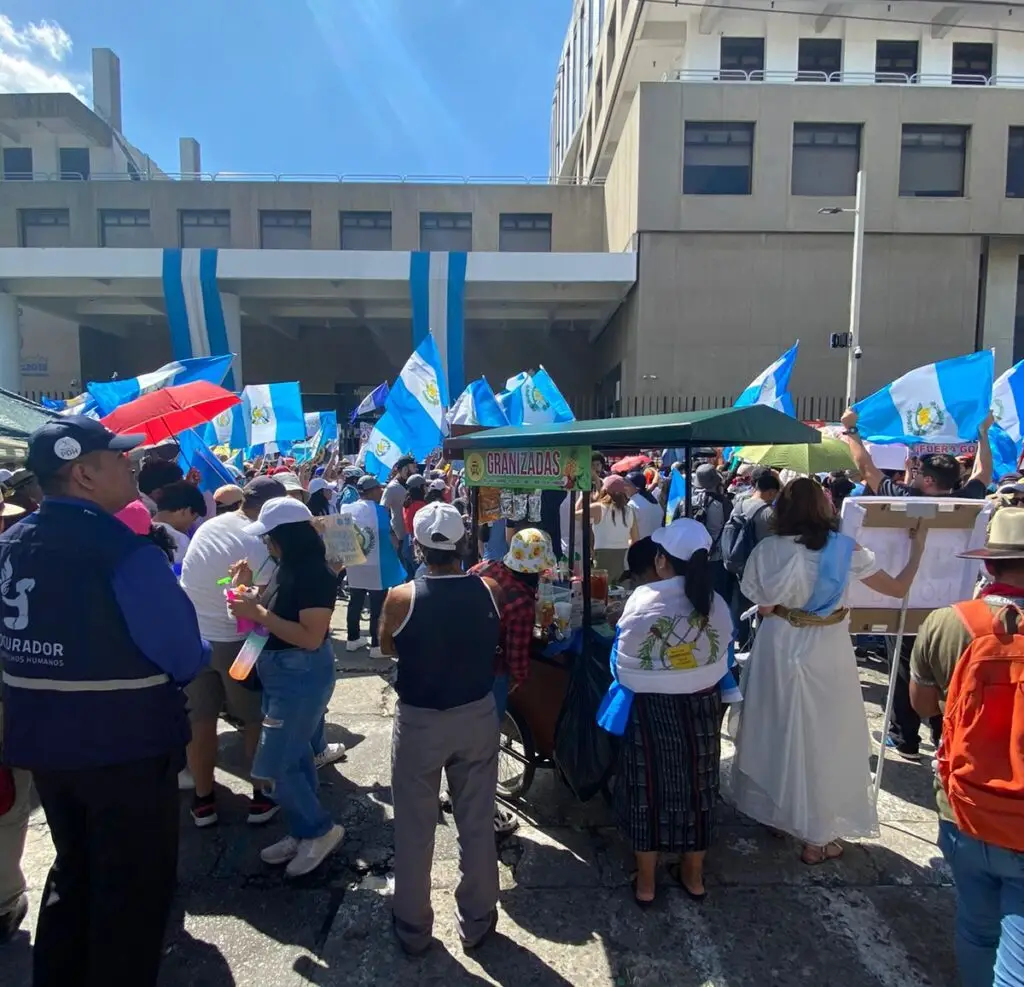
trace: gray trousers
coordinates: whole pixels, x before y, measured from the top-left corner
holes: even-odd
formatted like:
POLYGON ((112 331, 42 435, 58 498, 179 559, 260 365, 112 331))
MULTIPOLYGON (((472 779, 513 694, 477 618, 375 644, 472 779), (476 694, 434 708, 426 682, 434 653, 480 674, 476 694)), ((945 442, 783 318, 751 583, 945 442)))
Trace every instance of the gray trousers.
POLYGON ((446 773, 457 831, 460 854, 460 881, 455 892, 457 929, 463 940, 472 944, 487 932, 497 903, 498 887, 497 859, 493 820, 499 743, 497 714, 493 695, 488 694, 484 699, 445 711, 417 708, 398 702, 393 725, 392 768, 392 791, 395 839, 393 912, 396 933, 413 951, 427 947, 432 936, 431 875, 442 768, 446 773))
POLYGON ((12 910, 26 889, 24 876, 20 865, 26 838, 31 799, 32 779, 30 772, 14 768, 15 801, 10 810, 0 816, 0 916, 12 910))

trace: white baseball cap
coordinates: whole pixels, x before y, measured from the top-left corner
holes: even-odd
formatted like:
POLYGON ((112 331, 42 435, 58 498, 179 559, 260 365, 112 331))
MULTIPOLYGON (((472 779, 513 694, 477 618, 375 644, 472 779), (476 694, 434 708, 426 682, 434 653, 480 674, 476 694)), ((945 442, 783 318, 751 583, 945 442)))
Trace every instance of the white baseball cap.
POLYGON ((322 490, 328 490, 333 491, 334 489, 333 485, 321 477, 316 477, 310 481, 308 491, 310 495, 322 490))
POLYGON ((667 554, 682 561, 686 561, 697 551, 702 549, 710 551, 713 543, 710 535, 704 525, 692 518, 679 518, 666 526, 655 530, 651 536, 652 540, 667 554))
POLYGON ((415 539, 421 546, 453 552, 457 550, 458 544, 466 535, 465 527, 461 514, 456 508, 441 501, 437 501, 420 508, 415 515, 413 526, 415 539))
POLYGON ((308 507, 302 502, 290 497, 278 497, 267 501, 261 508, 257 521, 247 525, 242 529, 245 534, 260 536, 266 534, 283 525, 310 521, 314 518, 308 507))

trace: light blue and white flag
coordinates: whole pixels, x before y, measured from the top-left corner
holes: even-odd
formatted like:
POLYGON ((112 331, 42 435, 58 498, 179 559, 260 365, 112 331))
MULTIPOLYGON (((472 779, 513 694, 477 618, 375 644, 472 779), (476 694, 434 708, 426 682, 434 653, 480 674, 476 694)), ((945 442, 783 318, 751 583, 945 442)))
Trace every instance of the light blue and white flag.
POLYGON ((196 381, 206 381, 219 385, 223 382, 230 369, 233 356, 229 354, 222 356, 204 357, 173 361, 152 372, 146 373, 133 378, 103 382, 89 382, 86 389, 95 401, 101 416, 109 414, 118 407, 143 395, 173 385, 179 385, 196 381))
POLYGON ((995 420, 989 431, 989 439, 993 454, 993 474, 995 479, 1016 471, 1024 448, 1021 419, 1024 414, 1024 359, 1009 369, 994 382, 992 396, 992 410, 995 420))
POLYGON ((670 524, 673 520, 676 509, 684 500, 687 494, 687 483, 686 478, 680 470, 671 470, 669 486, 666 501, 666 512, 665 523, 670 524))
POLYGON ((206 493, 213 494, 220 486, 236 483, 236 478, 208 447, 196 430, 188 429, 177 436, 180 449, 178 463, 186 474, 193 469, 197 472, 199 479, 199 489, 206 493))
POLYGON ((402 456, 411 454, 411 440, 404 428, 402 423, 389 409, 375 424, 364 447, 364 469, 382 482, 387 481, 395 464, 402 456))
POLYGON ((52 399, 45 396, 41 397, 40 402, 44 407, 63 416, 83 416, 98 420, 101 416, 95 400, 90 393, 86 391, 81 394, 69 399, 52 399))
POLYGON ((315 439, 320 432, 325 432, 324 442, 337 439, 337 411, 306 412, 304 417, 307 439, 315 439))
POLYGON ((486 378, 482 377, 471 382, 452 406, 448 416, 449 424, 465 426, 492 427, 508 426, 509 422, 486 378))
POLYGON ((432 335, 428 335, 419 345, 404 365, 387 399, 386 412, 399 422, 410 452, 420 461, 440 445, 447 431, 446 416, 449 400, 447 385, 442 369, 440 357, 432 335))
POLYGON ((522 372, 506 381, 506 389, 495 397, 504 412, 510 425, 557 423, 576 421, 574 414, 553 380, 541 365, 538 370, 531 372, 522 372))
POLYGON ((390 389, 387 381, 384 381, 366 396, 354 410, 351 415, 350 424, 355 422, 361 416, 368 415, 385 408, 390 389))
POLYGON ((203 438, 210 445, 226 445, 233 449, 249 449, 271 445, 276 451, 295 441, 304 441, 306 426, 298 381, 269 384, 247 385, 241 392, 241 403, 218 415, 204 430, 203 438))
POLYGON ((795 344, 753 380, 734 402, 734 407, 738 408, 759 405, 766 405, 794 417, 794 407, 789 391, 789 383, 798 353, 799 339, 795 344))
POLYGON ((418 348, 428 335, 433 335, 440 359, 441 377, 445 382, 449 394, 461 393, 465 386, 465 292, 467 276, 468 256, 465 251, 411 251, 410 256, 409 285, 412 316, 412 337, 414 349, 418 348))
POLYGON ((981 424, 988 414, 992 403, 994 368, 994 358, 991 349, 923 366, 909 372, 884 388, 853 406, 858 415, 858 430, 866 441, 914 445, 926 443, 959 443, 976 441, 981 424))

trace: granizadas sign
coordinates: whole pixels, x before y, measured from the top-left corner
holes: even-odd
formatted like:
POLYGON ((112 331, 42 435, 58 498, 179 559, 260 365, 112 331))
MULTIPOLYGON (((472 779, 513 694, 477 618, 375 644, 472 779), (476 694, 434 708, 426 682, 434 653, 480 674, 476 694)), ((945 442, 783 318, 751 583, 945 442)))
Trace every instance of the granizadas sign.
POLYGON ((590 488, 590 459, 591 451, 589 447, 555 447, 517 450, 488 450, 468 452, 465 456, 465 476, 467 485, 527 489, 585 490, 590 488))

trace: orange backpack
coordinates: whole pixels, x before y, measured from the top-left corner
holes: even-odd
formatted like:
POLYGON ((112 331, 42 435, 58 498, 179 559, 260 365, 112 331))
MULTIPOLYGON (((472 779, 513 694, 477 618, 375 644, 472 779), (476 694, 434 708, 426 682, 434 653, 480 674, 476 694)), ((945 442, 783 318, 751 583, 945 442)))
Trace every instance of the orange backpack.
POLYGON ((954 667, 944 710, 942 741, 938 757, 939 776, 960 829, 978 840, 1016 851, 1024 851, 1024 611, 1011 602, 995 611, 983 598, 957 604, 954 609, 973 638, 954 667))

